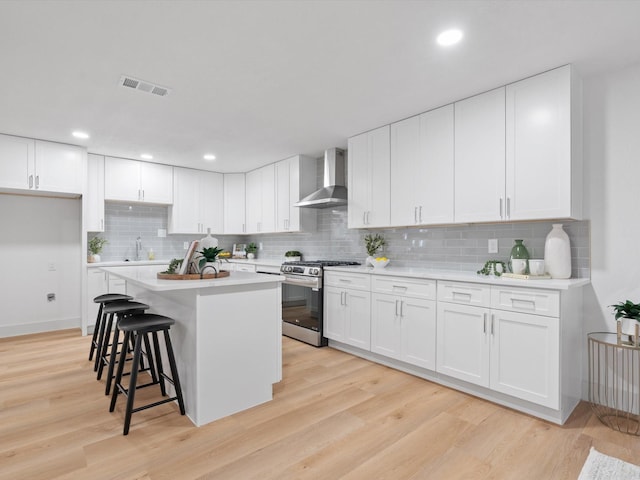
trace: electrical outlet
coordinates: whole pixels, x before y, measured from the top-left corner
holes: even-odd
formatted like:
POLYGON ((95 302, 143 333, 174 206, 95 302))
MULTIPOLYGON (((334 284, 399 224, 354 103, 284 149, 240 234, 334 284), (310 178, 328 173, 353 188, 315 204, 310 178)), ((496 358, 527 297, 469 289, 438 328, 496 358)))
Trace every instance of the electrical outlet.
POLYGON ((167 234, 167 230, 165 229, 158 229, 157 232, 157 236, 160 238, 165 238, 167 234))
POLYGON ((50 302, 55 301, 56 297, 55 293, 48 293, 47 296, 47 300, 50 302))
POLYGON ((183 249, 186 250, 189 248, 189 242, 184 242, 183 245, 183 249))
POLYGON ((498 239, 489 239, 488 242, 488 253, 498 253, 498 239))
POLYGON ((56 264, 54 263, 48 263, 48 271, 56 271, 56 264))

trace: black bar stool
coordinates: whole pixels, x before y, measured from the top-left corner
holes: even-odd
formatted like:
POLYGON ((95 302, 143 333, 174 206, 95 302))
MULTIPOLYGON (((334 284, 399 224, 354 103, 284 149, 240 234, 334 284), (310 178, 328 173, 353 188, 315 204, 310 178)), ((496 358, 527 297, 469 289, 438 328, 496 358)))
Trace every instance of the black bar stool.
MULTIPOLYGON (((103 306, 108 303, 125 300, 131 300, 134 298, 125 294, 114 293, 99 295, 93 299, 94 303, 100 303, 99 308, 93 332, 91 345, 89 355, 89 362, 93 359, 94 352, 100 352, 102 348, 103 337, 104 333, 104 328, 106 317, 103 313, 103 306)), ((94 371, 97 371, 98 365, 98 355, 94 364, 94 371)))
MULTIPOLYGON (((108 317, 105 328, 105 339, 103 343, 103 348, 101 353, 97 375, 97 379, 101 380, 104 367, 108 366, 105 390, 105 395, 109 395, 110 393, 118 351, 120 332, 117 326, 117 321, 129 315, 144 313, 145 310, 149 309, 149 305, 143 303, 132 301, 120 301, 106 304, 103 310, 108 317), (114 315, 116 318, 116 323, 110 343, 108 342, 114 323, 114 315), (109 351, 109 345, 111 348, 110 353, 109 351)), ((128 343, 122 343, 122 350, 126 352, 130 349, 128 343)), ((151 350, 146 343, 146 348, 145 353, 150 354, 151 350)), ((152 373, 155 379, 155 373, 153 370, 152 373)), ((154 363, 150 362, 151 366, 154 363)))
POLYGON ((110 407, 110 412, 114 411, 118 395, 122 392, 127 398, 123 435, 128 435, 132 414, 139 411, 177 400, 181 415, 185 415, 184 403, 173 350, 169 333, 170 326, 175 324, 175 320, 165 316, 154 314, 136 314, 121 318, 118 322, 118 329, 124 332, 124 345, 128 345, 133 335, 135 336, 135 343, 130 378, 129 387, 125 389, 122 383, 123 372, 127 353, 125 348, 121 350, 110 407), (148 339, 148 334, 152 334, 158 378, 149 383, 137 385, 138 368, 142 353, 142 339, 148 339), (136 389, 159 384, 162 396, 166 396, 165 379, 175 386, 176 396, 135 408, 133 408, 136 389), (164 333, 165 346, 171 371, 171 377, 167 376, 163 370, 158 337, 159 330, 164 333))

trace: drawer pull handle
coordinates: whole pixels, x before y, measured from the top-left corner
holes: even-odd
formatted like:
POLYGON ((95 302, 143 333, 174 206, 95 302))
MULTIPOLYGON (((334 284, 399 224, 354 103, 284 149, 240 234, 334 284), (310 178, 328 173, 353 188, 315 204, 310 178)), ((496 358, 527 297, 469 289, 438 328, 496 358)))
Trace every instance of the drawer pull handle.
POLYGON ((339 281, 342 282, 351 283, 352 281, 351 279, 339 278, 339 281))
POLYGON ((452 294, 452 298, 455 300, 463 300, 469 302, 471 301, 472 297, 471 293, 453 291, 452 294))
POLYGON ((408 287, 407 286, 399 285, 392 285, 392 288, 395 289, 407 290, 408 287))
POLYGON ((523 308, 535 310, 536 308, 536 304, 534 300, 523 299, 511 298, 512 309, 513 308, 523 308), (519 303, 520 305, 517 304, 519 303))

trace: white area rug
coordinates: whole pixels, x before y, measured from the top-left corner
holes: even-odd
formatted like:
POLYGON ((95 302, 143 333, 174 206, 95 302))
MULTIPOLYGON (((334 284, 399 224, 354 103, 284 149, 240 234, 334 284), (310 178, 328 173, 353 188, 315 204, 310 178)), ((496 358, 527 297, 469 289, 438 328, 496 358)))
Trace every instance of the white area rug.
POLYGON ((608 456, 597 451, 592 446, 589 455, 582 469, 578 480, 608 480, 612 479, 629 480, 640 480, 640 467, 623 461, 613 457, 608 456))

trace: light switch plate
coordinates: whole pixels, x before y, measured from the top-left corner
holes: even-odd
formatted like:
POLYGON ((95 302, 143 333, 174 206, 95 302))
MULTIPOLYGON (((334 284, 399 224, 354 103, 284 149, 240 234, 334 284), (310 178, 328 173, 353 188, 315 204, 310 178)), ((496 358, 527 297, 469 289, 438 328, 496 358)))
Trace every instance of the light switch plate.
POLYGON ((167 234, 167 230, 165 229, 158 229, 157 232, 157 236, 160 238, 165 238, 167 234))
POLYGON ((184 250, 187 250, 189 247, 189 242, 184 242, 183 247, 184 250))
POLYGON ((489 239, 488 242, 488 253, 498 253, 498 239, 489 239))

